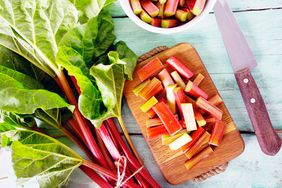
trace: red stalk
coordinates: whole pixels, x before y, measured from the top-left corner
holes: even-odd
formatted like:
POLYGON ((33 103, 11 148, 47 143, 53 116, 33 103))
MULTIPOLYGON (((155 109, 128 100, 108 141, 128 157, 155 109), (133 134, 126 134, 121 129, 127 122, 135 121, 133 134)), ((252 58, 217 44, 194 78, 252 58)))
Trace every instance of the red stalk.
POLYGON ((65 127, 61 126, 61 128, 60 128, 64 134, 68 136, 68 138, 74 142, 87 156, 90 160, 93 160, 93 157, 88 149, 82 142, 81 144, 81 141, 76 137, 67 129, 65 127))
MULTIPOLYGON (((138 172, 135 176, 137 180, 142 186, 142 187, 146 188, 150 188, 145 181, 141 175, 138 172)), ((114 145, 114 147, 107 147, 110 148, 117 148, 118 144, 117 145, 117 140, 116 140, 111 132, 108 133, 110 134, 112 139, 111 139, 114 145)), ((72 81, 76 88, 80 88, 77 86, 77 82, 75 78, 73 77, 72 81)), ((133 180, 131 179, 124 185, 130 184, 133 180)), ((136 155, 136 156, 140 163, 141 163, 141 158, 140 160, 139 155, 136 155)), ((135 187, 137 186, 133 184, 131 187, 135 187)), ((113 126, 115 126, 114 122, 112 120, 113 126)), ((77 90, 79 94, 80 94, 80 90, 77 90)), ((126 172, 127 174, 128 172, 129 168, 126 172)), ((131 154, 129 150, 128 150, 131 155, 132 155, 132 152, 131 154)), ((135 152, 138 152, 134 150, 132 150, 135 152)), ((133 149, 135 149, 134 147, 133 149)), ((149 175, 150 177, 150 174, 149 175)), ((154 179, 153 180, 154 182, 154 179)))
MULTIPOLYGON (((84 166, 97 171, 102 174, 112 179, 113 180, 117 181, 117 175, 110 170, 107 169, 97 164, 90 161, 84 160, 83 159, 82 166, 84 166)), ((141 187, 137 184, 136 183, 127 181, 126 183, 125 181, 125 185, 128 187, 133 188, 139 188, 141 187)), ((100 186, 103 188, 104 188, 104 186, 100 186)))
POLYGON ((119 144, 125 155, 129 161, 129 163, 135 168, 130 168, 134 171, 135 171, 140 168, 142 168, 138 174, 142 175, 142 176, 147 182, 150 186, 156 188, 160 188, 160 186, 151 176, 148 171, 144 168, 143 169, 141 165, 138 161, 133 155, 127 147, 127 146, 124 142, 119 132, 112 119, 109 119, 105 121, 108 123, 108 127, 110 131, 119 144))
POLYGON ((118 152, 117 146, 112 139, 112 138, 104 124, 103 123, 99 129, 97 129, 97 131, 98 133, 102 140, 103 140, 111 155, 114 160, 118 160, 120 157, 121 156, 119 150, 118 152))
POLYGON ((107 167, 108 167, 107 161, 106 161, 99 148, 93 137, 93 136, 90 130, 86 121, 79 111, 78 109, 78 105, 74 95, 66 78, 63 72, 60 72, 57 76, 60 84, 59 84, 64 92, 69 102, 73 105, 75 105, 75 109, 73 113, 73 115, 78 124, 79 127, 82 133, 85 138, 87 144, 86 144, 89 148, 89 149, 102 166, 107 167))
MULTIPOLYGON (((102 153, 106 160, 108 165, 112 170, 116 170, 116 169, 107 152, 107 150, 104 145, 103 142, 99 136, 98 134, 97 136, 97 140, 102 153)), ((76 121, 73 119, 69 119, 68 122, 71 127, 77 132, 79 136, 83 141, 86 145, 87 143, 81 131, 78 126, 76 121)), ((83 148, 79 143, 75 142, 76 138, 78 140, 77 138, 73 136, 74 138, 72 139, 86 154, 88 158, 92 161, 94 160, 93 157, 87 148, 83 148)), ((94 179, 96 176, 92 175, 94 179)), ((112 183, 111 179, 108 180, 112 183)), ((86 174, 88 175, 87 172, 86 174)), ((88 148, 88 145, 87 146, 88 148)), ((90 175, 91 177, 91 174, 90 175)))
POLYGON ((113 186, 111 185, 104 179, 100 176, 93 170, 90 168, 86 166, 80 166, 80 169, 92 179, 99 187, 108 188, 113 188, 113 186))
POLYGON ((77 122, 72 118, 67 121, 70 126, 77 134, 82 140, 86 145, 87 143, 78 125, 77 126, 77 122))
POLYGON ((98 131, 95 127, 95 132, 99 147, 101 150, 101 151, 107 162, 109 167, 111 168, 109 169, 116 170, 116 168, 110 156, 106 146, 98 132, 98 131))
MULTIPOLYGON (((120 151, 119 152, 118 147, 116 142, 113 138, 104 124, 101 125, 101 126, 97 131, 99 135, 104 142, 109 151, 109 152, 114 160, 117 161, 119 160, 122 155, 120 151)), ((126 174, 128 177, 131 173, 129 168, 126 168, 126 174)), ((140 179, 139 175, 137 173, 135 178, 140 179)), ((129 181, 133 181, 131 178, 129 181)))
POLYGON ((77 92, 80 94, 81 93, 80 88, 77 83, 77 81, 75 77, 74 76, 70 76, 71 79, 75 87, 77 92))

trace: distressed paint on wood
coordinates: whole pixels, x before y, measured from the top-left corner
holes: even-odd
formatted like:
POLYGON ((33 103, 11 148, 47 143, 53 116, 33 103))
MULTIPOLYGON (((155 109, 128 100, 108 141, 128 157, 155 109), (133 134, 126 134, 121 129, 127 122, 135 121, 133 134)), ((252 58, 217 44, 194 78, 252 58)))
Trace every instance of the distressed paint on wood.
MULTIPOLYGON (((239 11, 258 10, 275 8, 281 8, 282 6, 282 0, 249 0, 245 1, 231 0, 227 0, 230 6, 233 11, 239 11)), ((113 6, 109 7, 112 16, 119 17, 126 16, 119 3, 118 0, 117 0, 113 6)))

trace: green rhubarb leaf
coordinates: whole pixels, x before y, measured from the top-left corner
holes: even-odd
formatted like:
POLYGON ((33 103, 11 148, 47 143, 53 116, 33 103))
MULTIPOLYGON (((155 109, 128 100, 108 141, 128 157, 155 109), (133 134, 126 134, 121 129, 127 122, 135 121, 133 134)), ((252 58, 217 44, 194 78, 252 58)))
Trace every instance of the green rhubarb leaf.
POLYGON ((36 89, 28 88, 26 83, 28 83, 24 78, 20 81, 6 74, 0 73, 0 80, 3 80, 0 89, 0 109, 5 111, 22 114, 33 114, 37 108, 38 109, 47 110, 57 108, 63 108, 67 107, 68 109, 72 111, 74 107, 68 103, 57 94, 43 89, 36 89))
MULTIPOLYGON (((92 59, 95 59, 104 54, 105 54, 115 41, 116 37, 114 33, 114 25, 113 20, 109 12, 107 11, 102 11, 99 16, 98 19, 99 26, 98 30, 98 34, 96 38, 93 43, 94 48, 93 55, 92 59)), ((93 65, 88 63, 87 63, 90 68, 93 65)))
POLYGON ((30 88, 40 89, 43 88, 42 84, 37 81, 31 77, 26 75, 22 73, 6 67, 0 65, 0 73, 4 74, 10 77, 11 77, 17 81, 23 84, 25 87, 30 88))
POLYGON ((10 121, 6 119, 10 115, 4 112, 0 113, 5 117, 0 119, 0 127, 1 143, 2 147, 10 146, 12 153, 12 160, 14 172, 20 185, 34 178, 39 183, 40 187, 48 188, 61 187, 67 183, 70 175, 73 171, 75 169, 80 166, 82 162, 82 158, 74 151, 59 141, 42 133, 30 130, 18 123, 10 121))
MULTIPOLYGON (((107 112, 103 114, 103 115, 96 119, 92 119, 92 123, 97 127, 99 127, 102 123, 105 120, 112 117, 117 117, 121 116, 121 102, 124 83, 125 79, 124 74, 124 69, 122 64, 119 64, 117 61, 113 62, 109 65, 99 64, 91 67, 91 74, 95 79, 102 96, 104 104, 107 108, 107 112)), ((114 59, 118 57, 118 54, 115 52, 110 52, 109 54, 109 58, 113 58, 114 59)))
POLYGON ((43 88, 43 87, 48 90, 51 91, 61 94, 61 92, 56 82, 47 74, 32 64, 22 57, 8 49, 2 46, 0 46, 0 69, 1 69, 6 72, 11 72, 10 76, 11 75, 17 74, 24 74, 25 79, 28 79, 28 77, 33 77, 29 80, 34 83, 34 85, 30 85, 30 87, 37 88, 43 88), (37 81, 32 81, 32 79, 36 80, 37 81), (15 73, 16 70, 19 73, 15 73))
POLYGON ((116 0, 78 0, 80 1, 75 0, 71 0, 71 2, 75 5, 78 10, 79 8, 80 14, 80 21, 85 22, 90 18, 95 17, 99 14, 101 10, 114 2, 116 0))
POLYGON ((69 0, 24 0, 26 1, 18 0, 0 0, 0 44, 19 54, 27 59, 32 63, 50 75, 55 77, 55 73, 60 70, 56 63, 55 59, 58 48, 58 44, 65 33, 70 29, 76 26, 78 21, 78 12, 74 5, 69 0))
POLYGON ((45 135, 38 132, 28 130, 21 128, 15 128, 5 132, 1 134, 4 139, 2 137, 2 142, 10 142, 11 145, 13 168, 19 184, 24 183, 34 178, 36 179, 39 184, 41 188, 47 188, 60 187, 67 184, 70 175, 76 168, 80 166, 82 162, 82 158, 78 154, 68 147, 57 140, 45 135))
POLYGON ((92 119, 99 117, 102 111, 103 107, 102 98, 100 93, 96 85, 91 80, 88 76, 84 74, 79 65, 76 64, 77 60, 78 59, 82 59, 81 55, 72 49, 73 48, 62 47, 59 50, 57 57, 57 62, 58 62, 67 70, 69 75, 75 77, 77 81, 77 83, 80 89, 81 93, 79 96, 78 103, 79 110, 80 110, 84 117, 91 120, 92 119))
POLYGON ((125 42, 121 41, 120 41, 114 45, 113 51, 117 51, 118 55, 119 53, 119 57, 125 64, 124 68, 124 72, 125 74, 127 79, 132 80, 132 76, 136 65, 137 59, 137 55, 129 48, 128 47, 125 42))
POLYGON ((103 11, 99 16, 91 19, 86 23, 75 28, 65 35, 60 44, 59 49, 57 56, 57 62, 68 71, 68 74, 75 77, 78 85, 80 89, 81 93, 78 100, 78 106, 83 116, 90 120, 96 119, 105 113, 105 109, 101 95, 101 94, 96 84, 94 79, 90 75, 89 68, 92 64, 92 59, 96 58, 106 52, 110 46, 111 46, 115 39, 113 32, 113 24, 112 19, 109 13, 103 11))
POLYGON ((122 41, 116 45, 117 52, 113 51, 108 53, 108 61, 109 62, 105 61, 105 57, 101 57, 105 64, 100 63, 91 67, 91 74, 95 79, 102 96, 104 104, 107 108, 107 112, 99 118, 92 121, 96 127, 99 127, 104 120, 113 117, 121 118, 121 109, 122 99, 124 84, 126 77, 130 78, 132 77, 132 73, 136 63, 136 56, 122 41), (122 53, 120 57, 118 52, 122 53))

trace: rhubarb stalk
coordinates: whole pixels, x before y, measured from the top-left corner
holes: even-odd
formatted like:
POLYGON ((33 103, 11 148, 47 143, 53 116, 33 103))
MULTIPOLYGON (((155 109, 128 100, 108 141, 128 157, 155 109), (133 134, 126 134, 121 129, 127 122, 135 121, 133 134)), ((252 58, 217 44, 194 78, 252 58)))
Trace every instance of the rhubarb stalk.
POLYGON ((73 115, 75 119, 78 123, 78 125, 86 141, 86 145, 88 145, 89 149, 97 160, 98 161, 99 161, 102 166, 107 167, 108 167, 108 165, 97 144, 94 139, 92 134, 88 126, 86 121, 81 114, 78 109, 78 105, 74 95, 66 78, 63 71, 57 75, 60 86, 61 86, 69 102, 73 105, 75 105, 75 109, 73 113, 73 115))
POLYGON ((107 124, 108 122, 108 127, 110 131, 111 132, 112 132, 114 138, 116 139, 124 153, 129 162, 134 168, 130 168, 134 171, 138 170, 138 169, 142 168, 139 173, 139 174, 143 175, 142 176, 147 182, 150 186, 156 188, 160 188, 160 186, 158 184, 152 177, 146 169, 147 168, 142 167, 141 163, 137 160, 127 147, 122 138, 117 128, 114 124, 114 121, 111 119, 106 120, 107 124))

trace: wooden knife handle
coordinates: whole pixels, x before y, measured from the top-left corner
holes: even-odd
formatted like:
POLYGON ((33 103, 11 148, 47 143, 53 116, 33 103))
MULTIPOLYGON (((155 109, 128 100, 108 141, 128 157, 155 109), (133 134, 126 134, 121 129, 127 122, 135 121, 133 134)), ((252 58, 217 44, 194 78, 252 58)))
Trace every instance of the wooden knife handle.
POLYGON ((264 102, 254 79, 253 78, 249 69, 243 69, 243 70, 236 72, 235 75, 238 84, 248 113, 250 119, 258 140, 261 149, 265 154, 270 155, 274 155, 280 150, 281 144, 281 140, 278 135, 273 128, 264 102))

